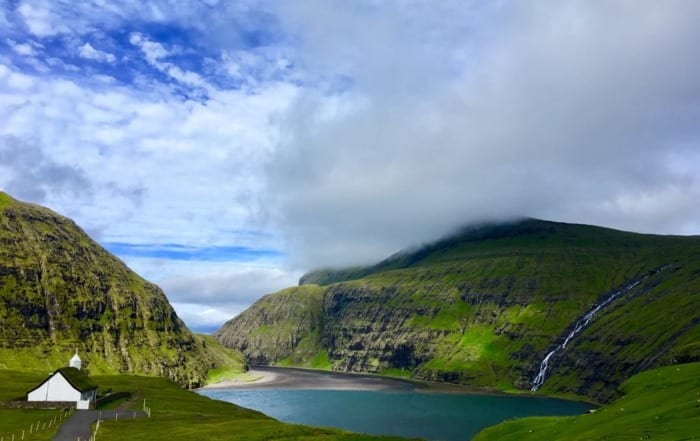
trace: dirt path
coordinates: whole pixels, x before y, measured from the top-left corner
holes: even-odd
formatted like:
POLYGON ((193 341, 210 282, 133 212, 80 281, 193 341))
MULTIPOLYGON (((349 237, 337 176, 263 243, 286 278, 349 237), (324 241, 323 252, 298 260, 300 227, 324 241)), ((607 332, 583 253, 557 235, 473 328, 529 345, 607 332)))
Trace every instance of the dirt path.
POLYGON ((91 425, 99 419, 103 420, 118 420, 138 418, 146 416, 144 412, 140 411, 124 410, 78 410, 62 424, 53 440, 56 441, 88 441, 91 435, 91 425))

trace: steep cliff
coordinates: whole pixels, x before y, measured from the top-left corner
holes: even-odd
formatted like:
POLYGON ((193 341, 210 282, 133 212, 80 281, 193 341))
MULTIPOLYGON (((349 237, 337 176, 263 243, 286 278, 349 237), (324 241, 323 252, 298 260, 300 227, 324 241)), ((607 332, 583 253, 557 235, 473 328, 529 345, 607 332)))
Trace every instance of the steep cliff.
POLYGON ((229 322, 235 324, 223 327, 213 335, 226 347, 242 349, 251 364, 268 364, 273 360, 278 363, 302 366, 311 366, 315 357, 321 351, 320 338, 323 327, 322 316, 322 304, 324 291, 320 286, 311 285, 289 288, 273 295, 265 296, 258 301, 244 314, 229 322), (238 329, 250 330, 250 332, 238 332, 238 329))
POLYGON ((0 191, 0 368, 52 370, 65 364, 77 348, 90 373, 128 373, 165 376, 184 385, 195 386, 203 383, 208 370, 224 362, 221 358, 209 353, 204 342, 192 334, 178 317, 159 288, 141 278, 91 239, 72 221, 45 208, 20 202, 0 191))
MULTIPOLYGON (((585 311, 631 280, 646 278, 596 315, 595 320, 554 357, 543 389, 548 392, 583 394, 600 401, 612 399, 616 386, 636 372, 661 364, 699 359, 700 331, 700 237, 671 237, 635 234, 588 226, 564 224, 529 219, 508 224, 475 228, 411 252, 402 253, 372 267, 312 273, 302 279, 328 282, 322 289, 314 331, 298 333, 282 345, 262 337, 260 302, 228 323, 216 334, 221 342, 240 349, 258 364, 288 363, 297 348, 293 341, 314 341, 304 358, 291 364, 303 365, 313 358, 327 357, 328 367, 342 371, 382 373, 508 389, 529 389, 544 356, 563 339, 585 311)), ((289 306, 297 301, 294 289, 277 298, 275 294, 266 298, 264 329, 274 329, 278 323, 293 324, 295 318, 273 304, 289 306)))

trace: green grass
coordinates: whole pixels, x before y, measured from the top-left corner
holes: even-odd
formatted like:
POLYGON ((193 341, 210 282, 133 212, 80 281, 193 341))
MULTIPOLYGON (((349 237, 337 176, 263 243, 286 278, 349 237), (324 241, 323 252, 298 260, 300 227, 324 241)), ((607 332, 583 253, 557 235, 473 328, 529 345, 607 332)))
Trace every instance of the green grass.
POLYGON ((47 441, 53 439, 61 423, 67 414, 59 410, 40 410, 18 409, 0 409, 0 438, 8 441, 12 440, 14 434, 14 439, 18 441, 22 439, 23 431, 25 441, 47 441))
POLYGON ((406 378, 410 378, 412 372, 409 370, 394 368, 390 368, 384 370, 380 373, 381 375, 391 377, 406 378))
POLYGON ((2 210, 8 206, 12 205, 12 204, 16 203, 16 200, 15 200, 7 194, 1 191, 0 192, 0 210, 2 210))
POLYGON ((215 360, 216 366, 207 373, 207 378, 206 383, 210 384, 233 379, 239 379, 245 375, 246 369, 245 361, 243 355, 239 352, 225 347, 218 342, 213 336, 204 334, 197 334, 196 337, 202 341, 209 355, 215 360))
POLYGON ((332 366, 330 362, 328 353, 326 350, 322 350, 308 362, 308 367, 314 369, 326 370, 330 370, 332 366))
MULTIPOLYGON (((34 441, 48 440, 52 439, 57 430, 58 426, 48 427, 49 421, 56 418, 62 418, 61 412, 56 410, 0 409, 0 437, 7 441, 11 440, 14 432, 16 440, 20 440, 22 431, 25 430, 25 440, 34 441), (36 422, 41 422, 41 429, 29 437, 30 425, 36 427, 36 422)), ((34 371, 24 372, 5 370, 0 370, 0 401, 8 401, 26 397, 26 392, 36 386, 47 377, 46 373, 34 371)))
POLYGON ((622 389, 624 396, 599 409, 595 413, 572 417, 536 417, 511 420, 483 430, 472 440, 477 441, 497 440, 502 441, 555 440, 580 441, 613 440, 685 440, 700 439, 700 362, 656 369, 636 375, 623 384, 622 389))
POLYGON ((106 376, 94 378, 100 386, 110 388, 116 391, 129 391, 140 397, 135 406, 141 406, 143 398, 151 409, 151 418, 102 423, 97 438, 102 441, 133 439, 144 441, 160 441, 166 437, 170 441, 206 440, 210 441, 239 440, 339 440, 343 441, 360 440, 400 440, 395 437, 378 437, 354 434, 339 430, 304 426, 281 423, 258 412, 238 407, 228 403, 210 399, 182 389, 166 379, 132 376, 106 376))

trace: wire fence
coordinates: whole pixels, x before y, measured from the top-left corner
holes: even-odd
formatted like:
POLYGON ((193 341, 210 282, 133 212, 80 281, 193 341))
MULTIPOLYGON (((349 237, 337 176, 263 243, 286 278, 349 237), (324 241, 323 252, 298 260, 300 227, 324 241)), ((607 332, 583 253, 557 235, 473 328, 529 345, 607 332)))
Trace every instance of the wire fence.
MULTIPOLYGON (((127 419, 135 419, 141 415, 138 414, 143 413, 147 418, 151 418, 151 408, 147 404, 144 398, 142 408, 142 412, 134 411, 123 411, 121 418, 122 420, 127 419)), ((108 421, 102 417, 102 413, 100 413, 100 416, 97 420, 91 435, 89 439, 84 441, 96 441, 100 426, 103 421, 108 421)), ((114 421, 119 421, 120 416, 120 412, 118 411, 114 413, 114 421)), ((77 441, 81 441, 79 438, 77 441)))
POLYGON ((38 419, 27 427, 19 428, 8 434, 0 434, 0 441, 20 441, 36 439, 38 434, 52 429, 56 430, 63 420, 71 416, 74 410, 75 409, 71 408, 60 412, 50 418, 38 419))

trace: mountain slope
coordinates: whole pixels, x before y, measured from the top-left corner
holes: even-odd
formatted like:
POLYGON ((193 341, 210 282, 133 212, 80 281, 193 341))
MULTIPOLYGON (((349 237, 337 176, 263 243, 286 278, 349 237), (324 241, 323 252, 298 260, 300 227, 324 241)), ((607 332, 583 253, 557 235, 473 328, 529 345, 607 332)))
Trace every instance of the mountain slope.
MULTIPOLYGON (((325 282, 316 331, 287 337, 290 342, 301 341, 328 356, 330 366, 335 370, 399 374, 432 380, 466 383, 503 389, 529 389, 545 355, 565 338, 575 324, 592 306, 627 283, 649 276, 599 313, 591 325, 554 356, 543 389, 550 393, 576 393, 601 401, 612 400, 617 386, 636 372, 670 362, 698 360, 700 335, 700 238, 644 235, 593 227, 527 219, 513 223, 475 228, 411 252, 399 254, 376 266, 345 271, 323 271, 301 279, 325 282)), ((278 363, 297 353, 295 345, 282 346, 264 340, 268 357, 259 357, 260 341, 248 337, 260 334, 257 304, 218 330, 217 339, 241 350, 247 355, 257 354, 256 363, 278 363)), ((264 315, 267 329, 292 319, 284 309, 266 307, 264 315)), ((286 292, 284 304, 294 303, 294 289, 286 292)))
POLYGON ((473 441, 497 440, 502 441, 530 441, 549 440, 554 441, 635 440, 639 439, 666 440, 671 441, 695 439, 700 431, 700 419, 698 391, 700 387, 700 362, 660 368, 639 374, 624 383, 622 389, 624 396, 590 414, 564 417, 535 417, 512 419, 483 430, 473 438, 473 441))
POLYGON ((0 191, 0 369, 40 369, 45 373, 65 364, 76 349, 90 373, 116 373, 121 372, 165 376, 189 387, 203 384, 208 370, 225 361, 206 350, 205 344, 190 332, 176 314, 160 289, 137 275, 87 236, 74 222, 43 207, 19 202, 0 191))

